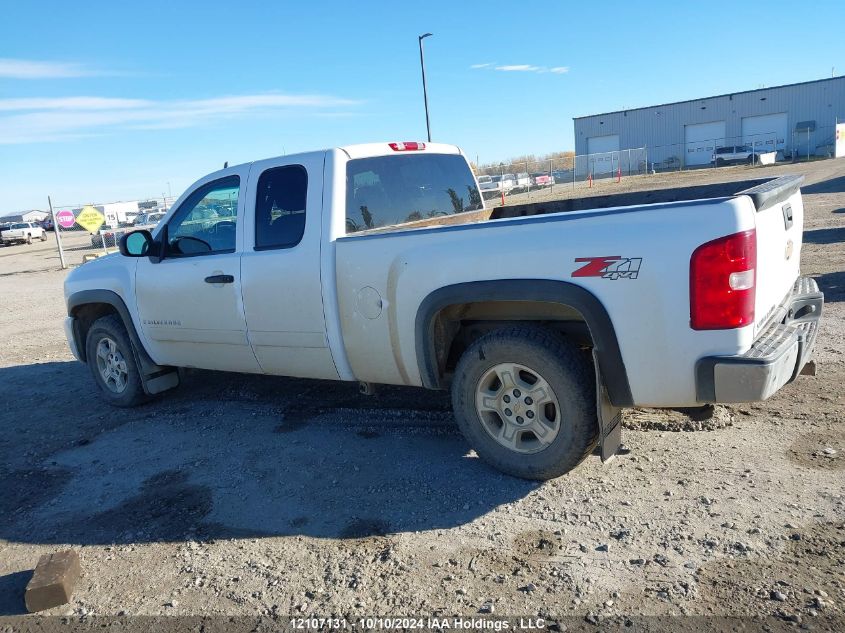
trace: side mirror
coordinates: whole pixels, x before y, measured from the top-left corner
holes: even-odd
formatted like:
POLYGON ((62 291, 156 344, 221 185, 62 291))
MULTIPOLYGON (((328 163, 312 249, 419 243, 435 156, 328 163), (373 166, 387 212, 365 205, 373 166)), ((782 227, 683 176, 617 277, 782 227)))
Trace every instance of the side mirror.
POLYGON ((138 230, 124 234, 119 241, 119 252, 126 257, 142 257, 150 255, 153 250, 154 241, 149 230, 138 230))

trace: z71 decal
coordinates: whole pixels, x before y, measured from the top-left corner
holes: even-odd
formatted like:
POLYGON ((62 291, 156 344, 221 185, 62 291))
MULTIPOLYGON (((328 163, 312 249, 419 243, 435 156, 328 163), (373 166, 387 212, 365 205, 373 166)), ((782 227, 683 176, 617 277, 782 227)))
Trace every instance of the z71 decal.
POLYGON ((637 278, 641 266, 642 258, 626 258, 619 256, 607 256, 603 257, 590 257, 576 258, 575 263, 586 263, 572 273, 571 277, 598 277, 613 280, 622 278, 633 279, 637 278))

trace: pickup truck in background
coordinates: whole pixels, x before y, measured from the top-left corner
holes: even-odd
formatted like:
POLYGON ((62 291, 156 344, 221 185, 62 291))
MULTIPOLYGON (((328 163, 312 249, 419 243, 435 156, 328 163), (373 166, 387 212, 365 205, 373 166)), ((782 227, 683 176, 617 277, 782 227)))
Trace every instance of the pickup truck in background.
POLYGON ((41 225, 34 223, 14 223, 0 231, 0 239, 4 245, 9 245, 15 243, 22 243, 31 244, 34 238, 42 241, 46 241, 47 237, 45 229, 41 225))
POLYGON ((490 175, 482 175, 477 178, 478 186, 483 198, 487 199, 491 198, 495 195, 499 194, 501 187, 500 182, 494 182, 490 175))
POLYGON ((550 173, 533 173, 531 177, 533 185, 538 188, 549 187, 554 184, 554 179, 550 173))
POLYGON ((479 456, 508 474, 543 480, 570 471, 600 443, 602 459, 610 459, 621 443, 621 408, 636 406, 668 407, 763 400, 797 377, 812 355, 823 299, 813 279, 799 276, 803 223, 800 177, 789 177, 535 203, 487 209, 465 157, 454 145, 404 142, 357 145, 268 159, 226 168, 201 178, 180 197, 155 229, 130 232, 120 239, 120 251, 75 268, 66 279, 66 335, 73 354, 88 366, 104 399, 116 406, 134 406, 178 384, 178 367, 360 382, 368 394, 377 383, 450 390, 457 424, 479 456))
POLYGON ((521 191, 527 190, 531 187, 532 183, 532 179, 528 173, 517 173, 514 178, 514 189, 521 191))

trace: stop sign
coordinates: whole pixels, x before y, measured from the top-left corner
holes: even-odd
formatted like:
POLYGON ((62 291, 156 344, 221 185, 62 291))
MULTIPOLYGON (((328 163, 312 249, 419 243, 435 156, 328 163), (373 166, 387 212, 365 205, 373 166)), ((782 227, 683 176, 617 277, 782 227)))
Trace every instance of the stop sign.
POLYGON ((75 223, 75 217, 72 211, 67 210, 63 210, 56 213, 56 220, 59 225, 63 228, 70 229, 75 223))

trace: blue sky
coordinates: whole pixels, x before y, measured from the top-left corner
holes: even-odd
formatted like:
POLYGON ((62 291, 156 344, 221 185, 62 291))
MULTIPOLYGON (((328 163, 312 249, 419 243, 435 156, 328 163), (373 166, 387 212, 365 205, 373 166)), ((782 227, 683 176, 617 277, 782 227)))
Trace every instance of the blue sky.
POLYGON ((573 116, 827 77, 845 72, 844 8, 840 2, 647 2, 441 2, 214 2, 170 2, 18 2, 6 4, 0 52, 0 213, 45 206, 48 193, 56 204, 103 202, 158 196, 171 190, 175 196, 197 178, 221 166, 286 153, 375 140, 425 140, 417 35, 429 31, 435 35, 426 40, 426 60, 433 139, 460 145, 470 157, 486 162, 526 154, 573 149, 573 116))

